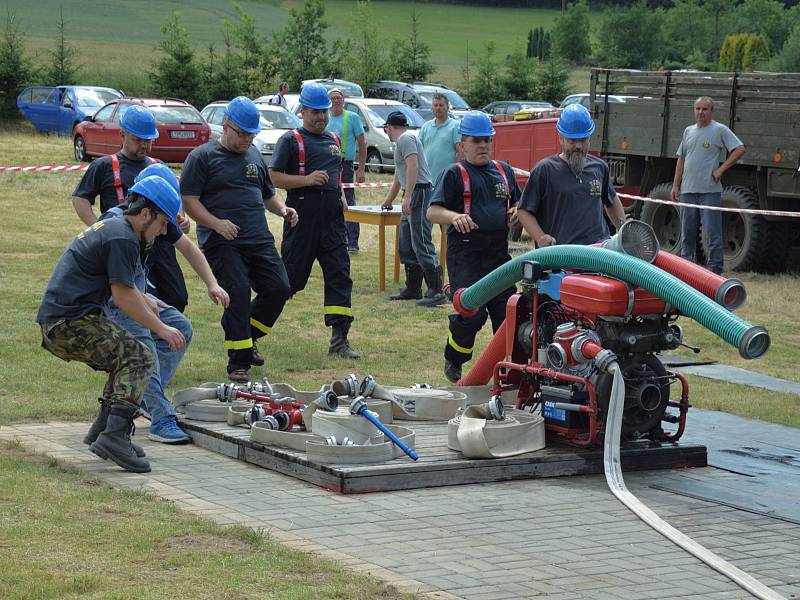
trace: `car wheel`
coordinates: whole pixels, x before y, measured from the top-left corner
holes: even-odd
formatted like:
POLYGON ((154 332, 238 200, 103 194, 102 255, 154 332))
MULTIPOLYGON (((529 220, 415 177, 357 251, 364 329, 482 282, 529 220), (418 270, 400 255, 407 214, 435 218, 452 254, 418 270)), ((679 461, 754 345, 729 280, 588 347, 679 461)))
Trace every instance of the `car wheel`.
POLYGON ((81 162, 91 162, 91 157, 87 154, 84 140, 81 135, 77 135, 74 139, 74 156, 76 161, 81 162))
POLYGON ((381 155, 376 149, 372 148, 368 150, 366 160, 366 170, 371 173, 381 173, 383 170, 381 166, 381 155))

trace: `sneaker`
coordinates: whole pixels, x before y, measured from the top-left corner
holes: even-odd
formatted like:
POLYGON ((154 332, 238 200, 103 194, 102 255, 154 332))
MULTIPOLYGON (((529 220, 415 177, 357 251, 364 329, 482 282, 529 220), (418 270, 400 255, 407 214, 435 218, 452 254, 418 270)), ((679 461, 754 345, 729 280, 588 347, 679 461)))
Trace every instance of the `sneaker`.
POLYGON ((249 383, 249 374, 247 369, 239 369, 234 369, 228 373, 228 377, 229 381, 236 383, 249 383))
POLYGON ((259 352, 258 348, 255 343, 253 343, 252 352, 252 356, 251 361, 253 365, 259 366, 263 366, 265 363, 265 357, 259 352))
POLYGON ((462 368, 461 364, 457 364, 445 359, 444 367, 443 371, 447 379, 452 383, 457 383, 461 379, 462 373, 462 368))
POLYGON ((165 443, 176 444, 191 442, 191 439, 178 425, 177 419, 173 414, 162 419, 155 423, 150 425, 147 438, 154 441, 165 443))

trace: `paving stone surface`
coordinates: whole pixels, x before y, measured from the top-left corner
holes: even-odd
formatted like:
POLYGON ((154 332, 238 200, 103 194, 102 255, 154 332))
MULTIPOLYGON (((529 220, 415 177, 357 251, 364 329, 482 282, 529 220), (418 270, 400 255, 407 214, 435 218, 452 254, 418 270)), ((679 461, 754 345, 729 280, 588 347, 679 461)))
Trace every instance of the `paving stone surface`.
MULTIPOLYGON (((442 600, 563 599, 750 599, 750 594, 653 531, 613 498, 601 476, 530 480, 344 496, 191 445, 169 446, 136 438, 145 448, 154 470, 148 474, 129 474, 91 454, 80 441, 89 424, 63 423, 17 424, 0 428, 0 440, 19 440, 26 448, 50 455, 90 473, 119 488, 148 491, 174 502, 177 507, 225 524, 239 524, 263 530, 270 538, 302 551, 313 552, 340 562, 343 568, 379 576, 399 589, 442 600)), ((665 490, 678 479, 720 485, 732 491, 746 476, 713 467, 676 472, 629 473, 625 479, 631 491, 666 520, 727 560, 755 576, 787 598, 800 598, 800 524, 762 514, 665 490)))

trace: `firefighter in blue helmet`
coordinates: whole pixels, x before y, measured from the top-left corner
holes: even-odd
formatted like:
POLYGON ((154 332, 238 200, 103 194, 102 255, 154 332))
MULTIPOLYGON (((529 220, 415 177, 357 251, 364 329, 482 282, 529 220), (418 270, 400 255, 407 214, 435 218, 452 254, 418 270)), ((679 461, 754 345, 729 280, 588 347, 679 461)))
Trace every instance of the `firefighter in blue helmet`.
POLYGON ((248 382, 251 365, 264 365, 265 359, 254 342, 271 332, 289 296, 289 280, 267 224, 265 209, 283 218, 289 229, 297 224, 297 213, 277 196, 259 151, 251 143, 260 129, 260 112, 250 99, 240 96, 231 101, 226 108, 222 137, 193 150, 184 164, 180 187, 186 211, 197 221, 198 241, 219 283, 229 294, 230 302, 223 314, 222 321, 227 352, 227 372, 229 380, 239 383, 248 382), (257 293, 251 303, 251 288, 257 293))
POLYGON ((292 296, 305 288, 315 259, 321 265, 324 279, 324 322, 333 329, 328 353, 347 359, 357 359, 361 356, 350 347, 348 334, 353 318, 351 304, 352 282, 350 275, 350 260, 347 249, 347 233, 344 215, 347 205, 342 190, 342 171, 343 157, 338 136, 325 130, 328 122, 328 110, 332 104, 326 89, 320 84, 313 83, 302 86, 300 98, 303 127, 286 133, 278 140, 269 168, 271 177, 277 187, 287 190, 287 205, 298 211, 299 225, 293 229, 285 226, 282 247, 282 256, 289 278, 292 296))
MULTIPOLYGON (((447 267, 452 290, 468 287, 493 270, 511 259, 507 244, 508 226, 519 198, 519 192, 512 168, 508 164, 491 159, 491 145, 495 131, 487 114, 477 111, 471 111, 465 115, 459 126, 464 159, 445 169, 436 184, 427 215, 430 222, 448 226, 447 267)), ((505 319, 505 303, 514 292, 514 288, 508 288, 491 300, 473 316, 466 317, 456 314, 450 316, 449 333, 444 353, 444 372, 449 381, 456 382, 461 378, 463 364, 471 359, 476 335, 489 317, 495 332, 505 319)))

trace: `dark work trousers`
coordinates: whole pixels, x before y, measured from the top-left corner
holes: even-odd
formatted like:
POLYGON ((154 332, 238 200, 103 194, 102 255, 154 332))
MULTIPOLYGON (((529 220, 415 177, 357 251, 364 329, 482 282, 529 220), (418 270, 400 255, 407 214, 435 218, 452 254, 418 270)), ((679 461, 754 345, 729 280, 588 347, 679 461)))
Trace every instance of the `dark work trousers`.
POLYGON ((347 252, 345 223, 339 192, 311 190, 307 187, 290 192, 286 204, 298 211, 299 223, 294 228, 285 223, 281 253, 289 279, 292 296, 305 288, 315 260, 319 262, 324 280, 324 320, 326 326, 347 325, 353 321, 351 305, 352 281, 350 277, 350 259, 347 252))
POLYGON ((412 192, 411 211, 410 216, 402 215, 400 222, 399 247, 399 259, 405 265, 418 265, 424 270, 436 270, 439 266, 439 262, 435 247, 432 241, 432 224, 427 218, 426 213, 430 204, 431 184, 417 184, 412 192))
POLYGON ((164 302, 183 313, 188 303, 188 293, 182 271, 177 261, 175 247, 162 236, 158 236, 147 253, 146 264, 148 280, 152 286, 151 293, 164 302))
POLYGON ((253 341, 269 333, 281 313, 289 294, 289 281, 282 261, 275 248, 272 234, 267 234, 266 241, 259 243, 242 245, 226 243, 218 243, 202 249, 218 282, 230 295, 230 305, 224 310, 221 322, 225 335, 225 344, 228 355, 228 372, 237 369, 249 369, 252 363, 252 351, 253 341), (251 288, 257 294, 251 303, 251 288))
MULTIPOLYGON (((351 249, 358 249, 359 245, 360 225, 357 223, 346 222, 347 234, 347 247, 351 249)), ((347 161, 343 161, 342 174, 342 183, 354 183, 354 161, 347 161)), ((345 195, 348 206, 353 206, 356 204, 355 197, 355 191, 352 187, 344 190, 345 195)))
MULTIPOLYGON (((478 230, 465 235, 454 232, 448 236, 447 255, 447 267, 452 290, 456 290, 470 286, 492 271, 510 260, 507 243, 507 231, 493 232, 482 232, 478 230)), ((502 291, 485 305, 480 307, 477 313, 471 317, 466 317, 456 314, 449 316, 449 333, 444 355, 448 361, 460 365, 471 359, 476 335, 486 322, 487 316, 491 318, 493 332, 495 333, 505 319, 505 309, 508 298, 515 292, 515 288, 511 287, 502 291)))

